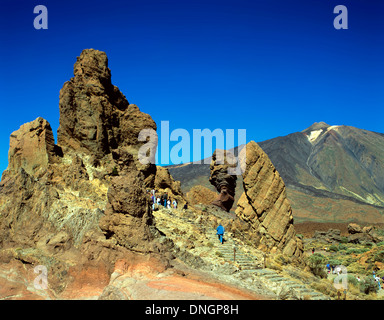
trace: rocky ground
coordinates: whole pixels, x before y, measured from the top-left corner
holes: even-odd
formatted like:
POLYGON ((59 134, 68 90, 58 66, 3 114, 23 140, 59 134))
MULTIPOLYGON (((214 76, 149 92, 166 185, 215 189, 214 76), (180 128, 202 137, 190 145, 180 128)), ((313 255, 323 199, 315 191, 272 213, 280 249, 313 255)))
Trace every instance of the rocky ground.
POLYGON ((307 279, 303 281, 304 277, 315 279, 308 272, 285 261, 286 267, 279 261, 284 255, 268 256, 262 251, 255 248, 250 244, 237 238, 234 225, 225 233, 223 245, 219 240, 215 230, 219 223, 225 224, 227 220, 236 219, 233 215, 211 206, 204 206, 200 205, 190 210, 161 209, 155 211, 154 215, 159 229, 164 235, 171 238, 174 244, 173 250, 181 260, 196 269, 204 271, 211 278, 221 279, 237 287, 254 293, 266 299, 329 299, 329 297, 311 288, 307 279))
MULTIPOLYGON (((337 266, 343 266, 343 272, 346 276, 348 289, 346 299, 350 300, 383 299, 384 289, 379 290, 378 283, 373 280, 373 272, 381 279, 384 275, 384 230, 381 225, 371 226, 373 225, 363 226, 353 223, 347 225, 343 225, 344 231, 335 228, 326 230, 315 230, 310 237, 305 238, 305 254, 315 274, 321 279, 317 287, 321 291, 326 292, 334 298, 337 298, 337 292, 331 286, 337 278, 337 274, 331 270, 330 273, 325 266, 329 264, 337 269, 337 266)), ((380 283, 383 288, 382 279, 380 283)))

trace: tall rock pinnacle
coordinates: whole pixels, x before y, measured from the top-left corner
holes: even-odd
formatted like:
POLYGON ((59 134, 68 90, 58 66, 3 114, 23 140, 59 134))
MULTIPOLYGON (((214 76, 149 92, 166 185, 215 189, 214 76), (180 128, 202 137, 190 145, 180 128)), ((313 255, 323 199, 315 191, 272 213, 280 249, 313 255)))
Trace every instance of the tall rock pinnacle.
POLYGON ((237 166, 232 164, 232 165, 228 163, 227 158, 228 157, 233 155, 227 151, 216 149, 212 156, 212 160, 210 166, 210 173, 211 173, 209 181, 216 188, 220 195, 211 203, 217 206, 228 212, 229 212, 233 205, 234 201, 235 192, 237 176, 228 173, 228 168, 237 166))
POLYGON ((118 88, 111 83, 111 72, 108 66, 108 59, 106 53, 93 49, 85 49, 78 58, 74 66, 74 76, 70 81, 66 82, 60 92, 60 125, 58 131, 58 144, 63 148, 64 152, 69 149, 89 153, 97 158, 101 158, 119 146, 128 145, 140 145, 137 139, 140 131, 145 128, 156 129, 156 124, 148 114, 142 113, 136 105, 130 104, 118 88))

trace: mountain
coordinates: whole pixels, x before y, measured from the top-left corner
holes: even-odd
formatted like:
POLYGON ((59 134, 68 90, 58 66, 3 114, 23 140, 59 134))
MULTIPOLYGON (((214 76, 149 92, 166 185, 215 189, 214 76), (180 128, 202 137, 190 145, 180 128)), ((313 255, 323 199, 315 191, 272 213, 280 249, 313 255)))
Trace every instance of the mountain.
POLYGON ((320 194, 328 195, 331 193, 347 197, 351 199, 378 206, 384 206, 384 134, 377 133, 348 126, 330 126, 321 122, 314 124, 301 132, 297 132, 289 135, 261 142, 259 144, 268 155, 279 171, 287 185, 299 188, 320 194))
MULTIPOLYGON (((258 143, 268 156, 282 177, 287 187, 287 195, 292 204, 294 217, 298 220, 332 221, 336 222, 348 220, 354 220, 364 222, 382 222, 384 213, 384 135, 382 134, 344 125, 332 126, 323 122, 319 122, 302 131, 264 141, 258 143)), ((182 188, 186 193, 194 184, 202 184, 208 188, 209 165, 184 164, 183 166, 167 167, 175 179, 181 181, 182 188)), ((236 188, 242 188, 239 180, 236 188)))

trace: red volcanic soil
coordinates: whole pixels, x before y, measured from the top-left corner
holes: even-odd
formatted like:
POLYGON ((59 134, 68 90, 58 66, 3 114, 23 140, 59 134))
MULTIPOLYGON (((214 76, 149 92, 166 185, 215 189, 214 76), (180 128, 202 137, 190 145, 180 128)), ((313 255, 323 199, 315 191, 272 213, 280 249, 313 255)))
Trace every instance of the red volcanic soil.
POLYGON ((113 299, 117 296, 134 300, 194 300, 198 299, 205 300, 264 300, 271 299, 271 297, 256 294, 248 290, 215 280, 210 274, 192 269, 175 261, 173 267, 169 265, 165 266, 158 258, 144 256, 129 257, 116 261, 111 275, 103 263, 92 263, 88 265, 79 265, 72 267, 68 270, 68 277, 61 292, 53 292, 50 287, 58 285, 50 282, 52 278, 48 275, 48 290, 39 290, 34 287, 34 280, 37 276, 33 271, 33 266, 24 264, 19 261, 12 260, 10 263, 0 263, 0 300, 25 300, 58 299, 70 300, 75 299, 82 300, 104 298, 106 290, 114 290, 117 295, 106 298, 113 299))

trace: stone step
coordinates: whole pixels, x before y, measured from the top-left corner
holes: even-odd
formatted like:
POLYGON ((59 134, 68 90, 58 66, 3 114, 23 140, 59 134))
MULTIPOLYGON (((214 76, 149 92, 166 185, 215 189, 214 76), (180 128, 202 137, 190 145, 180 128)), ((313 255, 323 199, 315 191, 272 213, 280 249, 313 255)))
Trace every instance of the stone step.
POLYGON ((257 269, 255 273, 257 275, 261 275, 261 276, 265 274, 270 274, 272 273, 277 274, 276 272, 270 269, 265 268, 263 269, 257 269))

